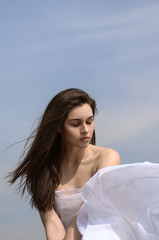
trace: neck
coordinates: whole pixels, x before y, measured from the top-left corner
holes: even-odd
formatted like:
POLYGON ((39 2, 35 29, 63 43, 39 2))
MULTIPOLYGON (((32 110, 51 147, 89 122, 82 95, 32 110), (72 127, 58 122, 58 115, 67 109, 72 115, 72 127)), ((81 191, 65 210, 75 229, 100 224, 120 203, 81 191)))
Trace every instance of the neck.
POLYGON ((63 155, 62 159, 62 163, 66 166, 66 165, 69 166, 75 166, 80 164, 82 160, 86 157, 88 149, 87 148, 89 147, 84 148, 80 148, 74 147, 68 148, 67 146, 63 146, 62 149, 63 155))

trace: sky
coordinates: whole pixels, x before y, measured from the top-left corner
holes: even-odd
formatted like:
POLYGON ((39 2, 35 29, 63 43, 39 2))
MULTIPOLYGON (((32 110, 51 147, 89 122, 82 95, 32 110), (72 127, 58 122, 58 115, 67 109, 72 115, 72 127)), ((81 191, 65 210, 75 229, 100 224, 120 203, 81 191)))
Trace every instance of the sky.
POLYGON ((66 0, 57 1, 51 0, 46 1, 36 0, 32 1, 16 0, 1 1, 0 1, 0 113, 1 118, 0 125, 1 134, 0 143, 1 164, 0 171, 0 194, 1 198, 0 215, 0 235, 2 240, 21 240, 36 239, 41 240, 45 239, 44 229, 41 223, 38 212, 29 206, 29 199, 21 198, 15 191, 15 187, 10 187, 4 177, 15 168, 22 150, 24 143, 17 144, 10 148, 6 149, 10 145, 22 140, 28 136, 37 124, 37 120, 42 114, 51 98, 61 90, 73 87, 82 89, 88 92, 97 102, 98 113, 95 118, 97 141, 97 146, 110 147, 118 151, 121 157, 122 164, 126 164, 147 161, 159 163, 159 77, 159 0, 142 0, 138 1, 116 0, 66 0))

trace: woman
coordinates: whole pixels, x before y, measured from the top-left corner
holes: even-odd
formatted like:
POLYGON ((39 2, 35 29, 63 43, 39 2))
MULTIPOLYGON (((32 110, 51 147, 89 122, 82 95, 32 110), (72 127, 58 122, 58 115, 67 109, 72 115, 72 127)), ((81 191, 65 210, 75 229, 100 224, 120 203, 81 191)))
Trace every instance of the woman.
MULTIPOLYGON (((90 239, 88 233, 84 234, 87 227, 90 223, 90 217, 93 209, 89 215, 87 214, 90 207, 87 203, 87 197, 93 200, 93 195, 89 196, 91 192, 91 187, 95 187, 98 178, 103 178, 97 174, 102 174, 102 169, 106 169, 114 168, 120 164, 120 158, 118 153, 114 150, 95 146, 95 140, 94 119, 96 111, 96 103, 87 93, 79 89, 72 88, 63 91, 59 93, 51 100, 46 109, 38 127, 32 134, 28 140, 33 139, 26 153, 24 152, 23 158, 18 167, 15 171, 11 173, 11 181, 12 185, 16 180, 20 178, 20 183, 19 187, 24 194, 26 188, 31 196, 31 204, 38 208, 46 233, 47 240, 67 240, 90 239), (90 190, 85 191, 88 187, 90 190), (87 192, 86 197, 84 192, 87 192)), ((99 209, 103 203, 101 203, 102 196, 97 202, 99 209)), ((112 240, 117 238, 112 235, 109 238, 112 240)), ((96 192, 99 192, 98 186, 96 192)), ((102 188, 99 183, 100 189, 102 188)))
MULTIPOLYGON (((59 191, 65 189, 77 189, 83 187, 88 180, 101 168, 108 166, 119 164, 120 160, 118 153, 111 149, 102 148, 94 146, 95 142, 94 119, 96 108, 96 104, 94 100, 88 96, 88 94, 81 90, 77 89, 68 89, 59 93, 51 100, 46 109, 37 130, 33 132, 32 136, 34 139, 30 146, 30 147, 19 166, 12 174, 11 183, 13 183, 19 178, 21 179, 20 186, 24 194, 26 187, 31 196, 31 204, 39 209, 41 218, 46 231, 46 235, 49 240, 59 240, 65 238, 65 230, 61 221, 56 213, 55 194, 55 190, 59 191)), ((66 238, 71 239, 69 234, 72 234, 72 229, 78 229, 69 227, 75 224, 75 216, 72 216, 72 221, 66 223, 68 228, 66 238)))

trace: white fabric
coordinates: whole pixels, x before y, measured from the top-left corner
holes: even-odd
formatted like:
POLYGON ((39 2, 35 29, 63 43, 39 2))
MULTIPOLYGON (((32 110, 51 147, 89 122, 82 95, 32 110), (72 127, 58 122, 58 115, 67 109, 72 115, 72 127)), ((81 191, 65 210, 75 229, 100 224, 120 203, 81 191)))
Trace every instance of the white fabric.
POLYGON ((128 164, 109 167, 99 170, 86 184, 82 189, 81 196, 84 203, 80 209, 77 218, 77 225, 82 235, 83 235, 82 240, 155 240, 159 240, 159 164, 154 164, 146 162, 144 163, 128 164))
POLYGON ((67 231, 67 229, 71 220, 76 213, 79 209, 82 203, 81 194, 82 188, 77 188, 79 189, 64 189, 59 191, 55 191, 55 203, 57 211, 57 213, 61 219, 64 226, 67 231))

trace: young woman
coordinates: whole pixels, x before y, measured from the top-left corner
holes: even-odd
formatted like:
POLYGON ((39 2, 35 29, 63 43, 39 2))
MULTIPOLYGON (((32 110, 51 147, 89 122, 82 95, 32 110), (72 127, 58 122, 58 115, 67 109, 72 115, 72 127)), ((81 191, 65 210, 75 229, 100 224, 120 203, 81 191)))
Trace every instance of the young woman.
MULTIPOLYGON (((61 220, 56 206, 58 203, 58 197, 55 198, 56 194, 66 189, 81 189, 90 178, 100 169, 104 167, 119 164, 120 160, 118 153, 114 150, 95 146, 95 140, 94 119, 96 111, 96 102, 85 92, 78 89, 68 89, 59 93, 51 100, 46 109, 37 130, 33 132, 32 136, 33 140, 23 160, 18 167, 12 174, 11 183, 13 183, 19 178, 21 179, 20 186, 24 194, 26 187, 31 196, 32 205, 39 209, 41 218, 46 231, 47 240, 62 240, 66 234, 66 239, 78 239, 72 235, 78 234, 76 226, 76 213, 79 209, 83 201, 79 199, 80 204, 76 204, 73 214, 68 212, 68 220, 64 218, 64 224, 61 220)), ((69 207, 71 209, 72 200, 69 207)))
MULTIPOLYGON (((120 160, 119 154, 113 149, 99 147, 95 146, 95 134, 94 119, 96 111, 96 103, 87 93, 79 89, 72 88, 63 91, 57 94, 49 103, 44 113, 38 128, 33 132, 28 141, 33 139, 23 156, 22 160, 16 170, 10 174, 11 177, 10 182, 13 184, 17 179, 21 179, 19 187, 24 194, 26 188, 31 196, 31 202, 39 211, 46 233, 47 240, 62 240, 97 239, 96 237, 88 236, 93 230, 84 231, 91 225, 101 225, 102 211, 107 210, 104 215, 104 223, 109 221, 109 226, 114 218, 108 214, 111 208, 110 204, 103 205, 103 202, 106 202, 104 193, 107 182, 111 185, 110 179, 104 179, 106 177, 113 173, 107 170, 115 169, 119 172, 118 167, 120 160), (97 212, 92 218, 93 211, 97 210, 97 212), (97 223, 93 223, 93 219, 97 219, 97 223), (101 210, 101 215, 97 215, 101 210), (105 181, 101 184, 102 179, 105 181), (103 175, 103 169, 105 174, 103 175)), ((120 239, 124 240, 124 237, 120 238, 121 233, 109 236, 108 240, 120 239)), ((97 234, 101 234, 102 230, 98 228, 97 234)), ((115 176, 113 181, 116 182, 115 176)))

